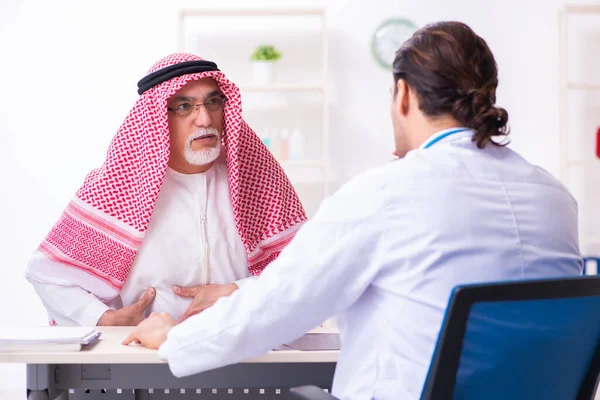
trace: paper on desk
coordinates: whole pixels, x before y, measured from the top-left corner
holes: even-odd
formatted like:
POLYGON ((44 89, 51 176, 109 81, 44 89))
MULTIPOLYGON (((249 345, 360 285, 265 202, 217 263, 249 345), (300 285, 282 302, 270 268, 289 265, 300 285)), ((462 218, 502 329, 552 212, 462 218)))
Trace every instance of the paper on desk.
POLYGON ((273 350, 300 350, 304 351, 335 350, 340 350, 340 340, 339 333, 307 333, 294 341, 280 346, 273 350))
POLYGON ((39 327, 41 326, 26 327, 2 326, 0 329, 0 345, 23 344, 85 344, 89 339, 97 334, 94 328, 86 327, 39 327))

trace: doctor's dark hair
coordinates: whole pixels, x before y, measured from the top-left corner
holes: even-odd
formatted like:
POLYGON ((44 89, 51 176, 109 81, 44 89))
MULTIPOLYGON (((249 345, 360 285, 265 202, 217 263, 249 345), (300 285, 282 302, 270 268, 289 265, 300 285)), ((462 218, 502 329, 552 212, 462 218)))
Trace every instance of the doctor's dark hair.
POLYGON ((465 24, 458 22, 437 22, 423 27, 407 40, 397 52, 393 65, 393 71, 396 96, 398 80, 403 79, 415 93, 421 110, 427 116, 433 118, 448 114, 465 126, 476 131, 472 139, 480 149, 488 143, 503 145, 508 143, 499 144, 491 139, 496 136, 505 137, 509 134, 507 110, 495 106, 498 69, 492 53, 484 40, 478 36, 465 24))

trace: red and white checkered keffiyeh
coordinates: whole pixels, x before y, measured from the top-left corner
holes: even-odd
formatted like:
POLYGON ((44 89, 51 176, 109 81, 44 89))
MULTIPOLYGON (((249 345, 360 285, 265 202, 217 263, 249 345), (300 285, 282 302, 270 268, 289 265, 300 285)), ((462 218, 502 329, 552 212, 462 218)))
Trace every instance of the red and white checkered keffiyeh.
MULTIPOLYGON (((103 165, 90 172, 63 214, 39 247, 39 251, 52 260, 74 268, 69 278, 86 282, 81 286, 95 293, 90 281, 99 283, 104 289, 116 294, 121 291, 144 237, 165 175, 169 158, 169 140, 167 101, 188 82, 204 78, 214 79, 227 99, 224 111, 225 131, 223 137, 226 154, 232 205, 236 226, 247 252, 249 271, 257 276, 290 241, 306 217, 303 207, 284 171, 258 137, 242 118, 240 90, 219 71, 210 71, 176 77, 144 92, 140 97, 111 142, 103 165)), ((154 65, 149 73, 181 62, 203 60, 195 55, 177 53, 166 57, 154 65)), ((36 270, 29 270, 30 275, 36 275, 36 270)))

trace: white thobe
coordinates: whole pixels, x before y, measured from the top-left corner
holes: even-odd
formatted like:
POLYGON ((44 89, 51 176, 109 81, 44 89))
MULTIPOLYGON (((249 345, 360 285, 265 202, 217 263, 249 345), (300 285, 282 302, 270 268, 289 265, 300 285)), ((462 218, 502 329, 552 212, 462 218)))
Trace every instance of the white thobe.
POLYGON ((510 149, 491 145, 479 150, 471 139, 473 131, 464 131, 444 138, 431 147, 412 150, 404 158, 356 177, 323 203, 314 217, 301 228, 291 243, 258 279, 249 283, 229 297, 220 299, 213 307, 173 328, 158 352, 176 376, 184 376, 258 356, 301 335, 331 316, 337 316, 342 345, 333 386, 333 394, 342 399, 419 399, 451 290, 459 284, 579 275, 583 266, 578 247, 577 204, 564 186, 542 169, 531 165, 510 149))
MULTIPOLYGON (((59 325, 81 325, 94 326, 103 313, 110 308, 116 309, 136 303, 148 287, 156 288, 156 297, 146 312, 167 312, 177 320, 191 304, 192 299, 178 296, 172 290, 173 285, 186 287, 199 285, 237 283, 239 287, 250 278, 245 250, 234 221, 226 166, 223 158, 219 158, 218 162, 205 173, 187 175, 168 169, 143 241, 126 282, 118 297, 109 302, 103 302, 80 287, 58 276, 41 279, 26 275, 40 297, 50 316, 59 325)), ((38 252, 32 258, 30 263, 45 263, 49 272, 56 262, 38 252)))

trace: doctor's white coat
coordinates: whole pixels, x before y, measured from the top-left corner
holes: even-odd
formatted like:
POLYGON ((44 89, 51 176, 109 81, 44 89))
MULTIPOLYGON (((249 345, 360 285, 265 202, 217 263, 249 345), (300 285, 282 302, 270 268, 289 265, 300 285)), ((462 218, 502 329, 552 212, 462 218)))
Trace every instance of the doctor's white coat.
POLYGON ((159 351, 176 376, 187 375, 233 363, 262 354, 282 343, 294 339, 333 315, 337 316, 342 342, 342 350, 335 375, 333 394, 342 399, 419 399, 451 289, 457 284, 580 275, 582 265, 578 243, 577 204, 563 185, 545 171, 530 164, 510 149, 491 145, 479 150, 471 140, 472 131, 464 131, 444 138, 429 148, 422 147, 410 152, 405 158, 360 175, 323 203, 315 217, 303 226, 293 241, 257 280, 249 282, 231 296, 220 300, 213 307, 175 327, 159 351))

